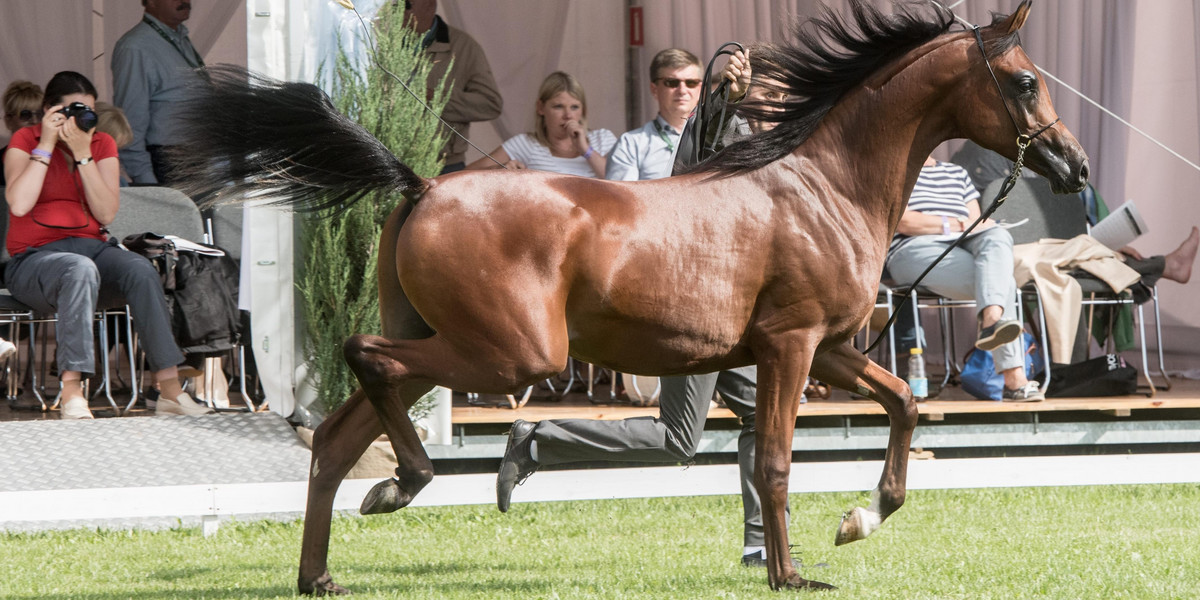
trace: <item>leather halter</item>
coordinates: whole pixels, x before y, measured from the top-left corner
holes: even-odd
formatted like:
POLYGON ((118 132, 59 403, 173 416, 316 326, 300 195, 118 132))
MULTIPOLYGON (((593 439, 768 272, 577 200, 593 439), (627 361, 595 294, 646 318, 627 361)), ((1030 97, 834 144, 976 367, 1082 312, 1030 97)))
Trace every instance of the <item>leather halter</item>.
POLYGON ((983 60, 995 84, 1003 105, 1018 134, 1017 145, 1023 150, 1035 138, 1062 120, 1058 116, 1054 121, 1042 127, 1030 135, 1021 133, 1021 128, 1018 124, 992 66, 989 61, 982 37, 980 26, 974 25, 972 31, 977 45, 980 50, 983 60))

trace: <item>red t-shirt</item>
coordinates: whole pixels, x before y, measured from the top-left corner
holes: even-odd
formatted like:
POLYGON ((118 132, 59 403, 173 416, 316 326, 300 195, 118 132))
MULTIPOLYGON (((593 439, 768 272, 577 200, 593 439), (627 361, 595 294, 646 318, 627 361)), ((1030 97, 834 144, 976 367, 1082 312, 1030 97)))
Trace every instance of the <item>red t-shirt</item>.
MULTIPOLYGON (((6 244, 9 254, 15 256, 31 247, 39 247, 48 243, 71 237, 93 238, 100 240, 109 239, 100 224, 92 215, 87 205, 81 178, 72 161, 68 162, 66 151, 60 144, 53 152, 38 201, 30 212, 20 218, 10 213, 10 221, 6 244)), ((31 154, 40 141, 41 124, 18 129, 8 146, 31 154)), ((94 132, 91 143, 92 157, 97 161, 118 155, 114 139, 102 132, 94 132)))

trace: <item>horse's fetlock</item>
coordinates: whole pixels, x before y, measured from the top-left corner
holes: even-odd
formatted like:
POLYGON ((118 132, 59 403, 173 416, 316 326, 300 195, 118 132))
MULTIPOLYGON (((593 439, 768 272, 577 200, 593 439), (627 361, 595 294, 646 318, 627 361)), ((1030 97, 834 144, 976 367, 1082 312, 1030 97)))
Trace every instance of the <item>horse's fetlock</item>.
POLYGON ((403 490, 413 497, 434 479, 434 472, 432 468, 423 468, 405 471, 397 468, 395 472, 398 483, 402 490, 403 490))

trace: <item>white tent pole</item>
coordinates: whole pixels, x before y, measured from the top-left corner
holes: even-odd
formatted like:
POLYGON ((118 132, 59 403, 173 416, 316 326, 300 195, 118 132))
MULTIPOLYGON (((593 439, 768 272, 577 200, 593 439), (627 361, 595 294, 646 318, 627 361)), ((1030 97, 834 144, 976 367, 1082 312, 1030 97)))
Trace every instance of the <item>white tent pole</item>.
MULTIPOLYGON (((244 215, 244 230, 249 239, 249 253, 243 256, 243 269, 249 269, 249 290, 252 321, 251 343, 265 394, 272 410, 284 416, 291 416, 295 409, 295 373, 296 367, 295 340, 295 314, 293 264, 293 218, 290 212, 263 208, 247 208, 244 215)), ((303 2, 296 0, 249 0, 247 15, 247 65, 250 70, 278 79, 292 79, 294 75, 291 71, 291 21, 302 20, 305 7, 303 2)))

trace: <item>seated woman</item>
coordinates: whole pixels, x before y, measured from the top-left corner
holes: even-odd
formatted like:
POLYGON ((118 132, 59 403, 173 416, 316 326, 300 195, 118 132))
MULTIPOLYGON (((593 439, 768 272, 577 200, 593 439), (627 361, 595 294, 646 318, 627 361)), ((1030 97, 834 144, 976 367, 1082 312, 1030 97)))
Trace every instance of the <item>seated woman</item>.
MULTIPOLYGON (((42 102, 43 94, 41 88, 32 82, 21 80, 17 80, 8 85, 3 94, 4 124, 9 133, 14 133, 24 127, 37 124, 42 119, 42 102)), ((0 186, 6 185, 6 179, 0 172, 0 186)), ((7 150, 7 145, 0 153, 0 158, 7 150)))
POLYGON ((173 338, 169 315, 158 275, 147 259, 121 248, 104 228, 115 219, 119 207, 117 150, 111 136, 93 131, 96 91, 89 79, 75 72, 60 72, 45 86, 44 115, 39 124, 17 130, 4 157, 4 170, 9 184, 5 191, 11 218, 6 243, 12 258, 3 277, 13 297, 42 313, 57 313, 56 358, 61 381, 61 418, 92 419, 81 383, 82 373, 94 373, 93 315, 102 298, 107 306, 121 299, 130 306, 138 335, 161 392, 156 414, 202 415, 213 411, 196 403, 181 388, 176 367, 184 358, 173 338), (69 105, 72 115, 62 112, 69 105))
MULTIPOLYGON (((951 299, 976 301, 980 331, 975 347, 992 353, 997 372, 1004 376, 1003 399, 1007 401, 1039 401, 1045 399, 1037 382, 1028 380, 1024 371, 1024 352, 1019 338, 1023 328, 1015 318, 1016 285, 1013 276, 1012 238, 1006 230, 996 227, 994 221, 988 219, 978 225, 971 236, 946 256, 922 281, 921 287, 951 299)), ((885 268, 898 285, 909 285, 980 215, 979 196, 965 170, 955 164, 939 162, 929 157, 921 171, 888 253, 885 268)))
MULTIPOLYGON (((549 74, 541 85, 535 107, 535 125, 533 133, 522 133, 507 140, 490 154, 506 168, 543 170, 564 174, 604 178, 608 154, 616 143, 616 136, 607 129, 587 130, 587 99, 582 86, 573 76, 561 71, 549 74)), ((487 169, 501 167, 486 156, 468 165, 467 169, 487 169)))

